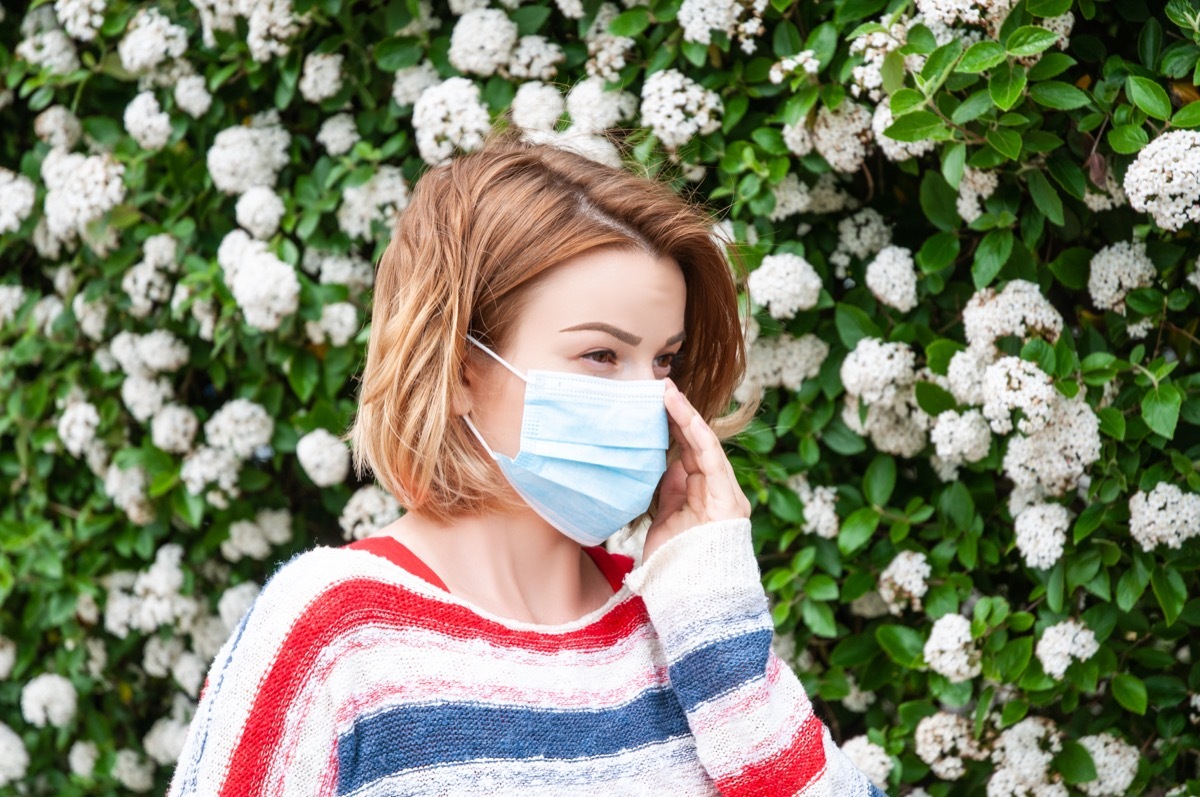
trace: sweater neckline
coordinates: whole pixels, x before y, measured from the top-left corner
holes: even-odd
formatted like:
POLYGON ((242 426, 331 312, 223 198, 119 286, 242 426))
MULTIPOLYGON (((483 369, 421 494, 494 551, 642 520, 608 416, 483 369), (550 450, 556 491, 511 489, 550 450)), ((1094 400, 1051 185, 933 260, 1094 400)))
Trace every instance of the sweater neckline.
POLYGON ((374 558, 387 560, 405 587, 426 597, 444 603, 460 607, 486 621, 497 624, 512 631, 529 632, 550 636, 568 634, 584 629, 601 621, 621 604, 635 595, 623 582, 624 576, 632 569, 633 561, 630 557, 621 556, 628 563, 618 561, 615 556, 601 548, 601 556, 585 548, 615 591, 603 604, 587 614, 573 620, 556 624, 532 623, 498 615, 448 591, 435 573, 399 541, 386 535, 364 539, 340 548, 368 553, 374 558), (407 564, 396 560, 396 556, 407 559, 407 564), (365 544, 369 540, 391 540, 365 544))

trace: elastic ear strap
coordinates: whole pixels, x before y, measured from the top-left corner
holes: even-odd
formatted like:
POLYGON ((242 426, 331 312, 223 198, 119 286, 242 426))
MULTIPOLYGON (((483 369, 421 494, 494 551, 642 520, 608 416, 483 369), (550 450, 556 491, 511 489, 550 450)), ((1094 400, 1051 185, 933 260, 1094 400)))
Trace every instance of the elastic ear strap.
POLYGON ((527 381, 525 376, 489 348, 483 344, 473 336, 468 333, 466 337, 471 342, 490 356, 523 381, 527 381))
POLYGON ((494 460, 498 457, 479 432, 469 417, 469 415, 463 415, 462 417, 470 430, 478 440, 487 452, 494 460))

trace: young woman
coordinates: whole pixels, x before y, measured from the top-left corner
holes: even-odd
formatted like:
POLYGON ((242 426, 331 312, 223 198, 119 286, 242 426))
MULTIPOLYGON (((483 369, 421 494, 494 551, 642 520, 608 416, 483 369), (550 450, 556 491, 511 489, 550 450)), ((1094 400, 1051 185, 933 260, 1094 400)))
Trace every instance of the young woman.
POLYGON ((558 148, 497 133, 483 149, 424 173, 379 265, 359 411, 350 435, 359 472, 367 466, 408 512, 377 535, 341 548, 317 547, 290 560, 275 573, 212 666, 169 795, 793 795, 881 795, 835 745, 791 669, 771 652, 773 628, 750 537, 750 511, 719 441, 743 426, 748 412, 724 416, 744 368, 744 346, 731 267, 708 218, 663 185, 558 148), (606 552, 601 543, 623 526, 650 518, 642 562, 606 552))

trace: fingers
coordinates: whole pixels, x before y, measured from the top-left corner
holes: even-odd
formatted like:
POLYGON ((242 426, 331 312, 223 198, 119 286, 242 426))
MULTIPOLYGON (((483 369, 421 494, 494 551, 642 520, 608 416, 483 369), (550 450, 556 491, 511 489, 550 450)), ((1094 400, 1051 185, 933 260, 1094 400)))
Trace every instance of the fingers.
POLYGON ((735 474, 717 436, 677 388, 668 380, 665 401, 675 427, 681 434, 681 458, 688 475, 688 500, 693 500, 692 475, 703 475, 704 484, 695 497, 710 506, 715 503, 720 514, 749 514, 749 504, 737 483, 735 474))

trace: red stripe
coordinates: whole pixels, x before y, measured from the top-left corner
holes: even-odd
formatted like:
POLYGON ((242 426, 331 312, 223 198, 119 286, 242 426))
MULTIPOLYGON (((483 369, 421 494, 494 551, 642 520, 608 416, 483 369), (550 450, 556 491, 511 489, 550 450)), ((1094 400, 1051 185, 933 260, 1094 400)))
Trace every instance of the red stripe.
POLYGON ((385 535, 364 538, 343 546, 343 548, 365 550, 382 557, 442 590, 448 592, 448 588, 430 567, 407 547, 394 538, 385 535))
POLYGON ((789 746, 771 757, 745 768, 736 774, 718 780, 716 785, 722 795, 735 795, 739 797, 790 797, 804 788, 820 775, 826 764, 823 741, 824 725, 816 714, 810 714, 809 718, 801 725, 789 746))
POLYGON ((400 586, 358 577, 335 585, 317 598, 296 621, 277 652, 273 665, 262 681, 230 762, 228 777, 221 790, 222 797, 251 797, 262 793, 271 759, 280 744, 287 712, 298 695, 319 654, 341 634, 365 624, 434 630, 452 637, 484 640, 500 646, 550 652, 566 649, 583 650, 606 650, 649 622, 640 597, 624 601, 595 622, 574 631, 557 634, 513 630, 479 616, 464 607, 425 597, 400 586))

